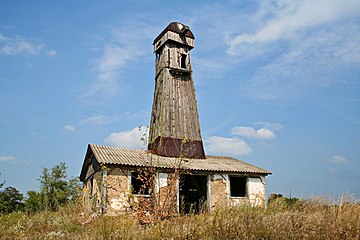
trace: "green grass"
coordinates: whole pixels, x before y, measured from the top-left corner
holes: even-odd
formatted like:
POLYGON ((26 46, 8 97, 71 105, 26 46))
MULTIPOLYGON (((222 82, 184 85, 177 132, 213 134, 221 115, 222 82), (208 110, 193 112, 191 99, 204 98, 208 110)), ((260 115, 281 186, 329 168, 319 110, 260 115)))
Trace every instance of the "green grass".
POLYGON ((0 239, 356 239, 360 239, 360 204, 341 200, 336 205, 323 200, 303 200, 290 204, 285 202, 281 199, 277 199, 270 204, 266 210, 249 206, 241 206, 218 209, 210 213, 204 213, 196 215, 180 216, 160 221, 154 224, 146 225, 139 224, 136 218, 130 214, 126 214, 115 217, 107 216, 97 216, 91 213, 87 213, 79 206, 75 205, 63 208, 56 212, 45 211, 33 214, 18 212, 0 216, 0 239))

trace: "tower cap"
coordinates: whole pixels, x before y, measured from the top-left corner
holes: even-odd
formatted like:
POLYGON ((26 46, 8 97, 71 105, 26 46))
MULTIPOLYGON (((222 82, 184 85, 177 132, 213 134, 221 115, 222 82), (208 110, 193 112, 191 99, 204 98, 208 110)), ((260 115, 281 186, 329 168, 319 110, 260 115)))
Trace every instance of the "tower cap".
POLYGON ((161 39, 162 36, 164 35, 169 31, 177 33, 182 36, 189 37, 187 38, 195 39, 195 38, 189 27, 181 23, 177 22, 172 22, 156 37, 153 43, 154 46, 156 42, 161 39))

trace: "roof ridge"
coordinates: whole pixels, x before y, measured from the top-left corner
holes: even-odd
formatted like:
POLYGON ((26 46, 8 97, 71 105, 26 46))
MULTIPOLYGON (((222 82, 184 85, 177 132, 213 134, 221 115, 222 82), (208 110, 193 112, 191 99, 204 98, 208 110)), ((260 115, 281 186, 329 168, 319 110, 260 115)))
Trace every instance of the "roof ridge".
POLYGON ((145 149, 138 149, 123 147, 118 147, 109 145, 95 144, 89 144, 89 146, 97 147, 110 148, 117 149, 128 150, 139 151, 143 151, 147 152, 146 151, 145 149))
POLYGON ((95 144, 89 144, 89 147, 94 154, 98 157, 97 161, 112 164, 120 164, 138 166, 144 166, 148 164, 149 158, 153 161, 157 161, 156 165, 161 168, 169 168, 168 163, 179 160, 183 160, 187 163, 190 163, 189 168, 195 170, 213 171, 238 172, 244 172, 266 174, 271 174, 271 172, 269 171, 238 159, 228 156, 221 156, 207 155, 207 159, 197 159, 183 158, 169 157, 157 155, 142 149, 134 149, 119 147, 95 144), (159 160, 151 159, 155 157, 159 160))

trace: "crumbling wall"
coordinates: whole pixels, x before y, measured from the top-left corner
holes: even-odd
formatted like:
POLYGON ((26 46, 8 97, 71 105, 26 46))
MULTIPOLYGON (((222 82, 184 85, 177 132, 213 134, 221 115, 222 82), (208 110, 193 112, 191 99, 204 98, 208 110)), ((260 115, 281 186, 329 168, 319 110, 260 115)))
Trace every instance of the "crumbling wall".
POLYGON ((103 207, 102 190, 102 172, 98 172, 94 173, 87 181, 85 185, 87 187, 85 191, 87 190, 89 198, 85 201, 87 201, 86 205, 90 205, 93 210, 97 211, 101 211, 102 205, 103 207))
POLYGON ((251 176, 253 177, 248 177, 246 187, 246 197, 231 197, 229 198, 229 202, 231 206, 234 206, 242 204, 249 204, 252 206, 264 207, 265 205, 265 197, 266 199, 265 190, 265 177, 263 176, 251 176))
POLYGON ((229 205, 231 206, 235 206, 243 204, 247 204, 251 203, 249 201, 249 197, 230 197, 229 200, 229 205))
POLYGON ((228 188, 228 180, 227 174, 212 174, 210 178, 210 197, 209 201, 211 210, 218 206, 227 206, 228 200, 229 191, 228 188))
POLYGON ((161 173, 157 173, 155 180, 155 192, 156 210, 160 217, 166 217, 176 215, 178 211, 178 190, 179 192, 178 185, 178 174, 173 172, 169 173, 159 172, 161 173))
POLYGON ((123 211, 126 211, 130 207, 129 202, 129 197, 131 193, 129 187, 130 182, 129 177, 129 169, 114 168, 108 170, 107 180, 106 199, 106 214, 110 215, 114 215, 123 211))
MULTIPOLYGON (((154 178, 153 193, 149 196, 135 195, 131 194, 130 172, 132 169, 124 167, 107 168, 103 167, 101 170, 95 173, 85 182, 83 191, 84 193, 84 199, 88 199, 88 206, 92 206, 93 209, 109 215, 115 215, 125 211, 130 211, 134 212, 141 211, 150 214, 157 214, 158 217, 164 217, 176 215, 179 209, 179 174, 172 172, 158 172, 154 178)), ((208 197, 209 209, 212 210, 219 206, 233 206, 241 204, 250 204, 253 206, 265 206, 265 176, 254 176, 248 177, 246 187, 246 197, 231 197, 230 192, 230 178, 228 174, 216 173, 218 174, 211 174, 208 183, 208 197)))
POLYGON ((135 195, 131 194, 130 177, 130 173, 131 169, 117 167, 108 170, 107 178, 106 201, 107 199, 106 208, 106 215, 115 215, 125 211, 141 211, 149 213, 155 211, 162 216, 167 216, 177 214, 177 199, 178 187, 176 174, 172 173, 157 173, 154 180, 154 191, 152 196, 135 195))
POLYGON ((82 193, 83 206, 84 206, 86 210, 91 210, 92 208, 92 204, 91 200, 92 194, 92 179, 88 179, 84 184, 83 186, 82 193))
POLYGON ((249 177, 248 182, 248 191, 249 201, 252 206, 260 206, 264 207, 265 205, 265 197, 266 199, 265 190, 265 185, 266 185, 264 176, 260 176, 258 177, 249 177))

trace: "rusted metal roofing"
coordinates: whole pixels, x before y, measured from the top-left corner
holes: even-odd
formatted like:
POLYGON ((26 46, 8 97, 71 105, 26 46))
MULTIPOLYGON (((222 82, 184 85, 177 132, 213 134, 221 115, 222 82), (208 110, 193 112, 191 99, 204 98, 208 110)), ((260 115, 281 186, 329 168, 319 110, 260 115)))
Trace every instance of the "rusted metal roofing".
MULTIPOLYGON (((184 27, 188 27, 178 22, 172 22, 156 37, 153 43, 153 45, 159 40, 160 40, 162 36, 166 34, 166 32, 170 31, 173 32, 180 34, 181 32, 181 28, 184 27)), ((185 34, 185 36, 191 38, 191 39, 195 39, 194 35, 193 34, 189 29, 185 34)))
MULTIPOLYGON (((141 167, 147 167, 152 166, 158 168, 170 169, 176 167, 184 170, 197 171, 224 172, 253 173, 266 175, 271 174, 271 172, 236 159, 235 158, 220 156, 207 156, 206 159, 194 159, 180 158, 164 157, 149 153, 145 150, 137 149, 131 149, 108 146, 89 144, 87 154, 87 156, 92 153, 98 163, 107 165, 108 164, 141 167)), ((83 171, 85 170, 83 165, 83 171)))

